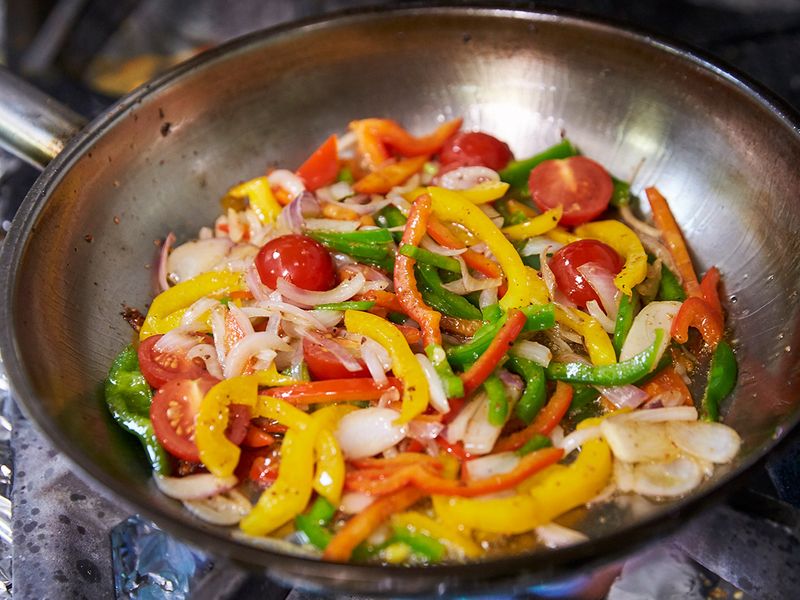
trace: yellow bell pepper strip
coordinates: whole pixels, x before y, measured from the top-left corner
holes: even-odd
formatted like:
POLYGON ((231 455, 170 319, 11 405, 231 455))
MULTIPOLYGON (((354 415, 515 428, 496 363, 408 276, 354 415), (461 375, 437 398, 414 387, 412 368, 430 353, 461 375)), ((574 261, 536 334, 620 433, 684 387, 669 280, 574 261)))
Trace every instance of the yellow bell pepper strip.
POLYGON ((384 165, 360 179, 353 185, 353 189, 359 193, 370 194, 386 194, 394 187, 402 184, 421 169, 428 159, 427 155, 399 160, 398 162, 384 165))
POLYGON ((437 187, 429 187, 427 192, 431 195, 433 213, 443 222, 455 222, 461 224, 485 242, 499 264, 508 282, 508 290, 499 302, 502 309, 520 308, 530 305, 533 300, 534 291, 521 258, 513 246, 485 213, 457 192, 437 187))
POLYGON ((225 296, 234 291, 240 291, 246 289, 243 274, 225 271, 205 273, 171 287, 155 297, 149 309, 139 334, 139 339, 143 340, 153 335, 166 333, 178 326, 185 311, 196 301, 207 296, 225 296))
POLYGON ((272 193, 269 182, 266 176, 262 176, 250 180, 240 184, 228 190, 227 196, 237 199, 247 199, 251 208, 256 214, 262 224, 268 224, 274 222, 282 209, 280 204, 275 199, 272 193))
POLYGON ((450 551, 464 558, 477 558, 483 554, 481 547, 466 535, 453 528, 443 524, 419 512, 409 511, 391 516, 391 524, 397 528, 406 528, 415 532, 427 535, 445 544, 450 551))
POLYGON ((617 363, 616 354, 612 342, 600 323, 593 317, 581 311, 557 305, 555 310, 557 321, 578 333, 584 338, 584 343, 588 351, 591 362, 595 365, 607 365, 617 363))
POLYGON ((556 242, 565 245, 581 239, 580 237, 568 231, 562 227, 555 227, 546 233, 547 237, 556 242))
POLYGON ((401 414, 399 424, 407 423, 415 417, 425 411, 429 402, 429 392, 427 380, 423 370, 401 332, 390 322, 378 316, 365 312, 347 310, 344 317, 345 326, 348 332, 368 336, 375 340, 387 350, 392 360, 392 370, 395 376, 401 380, 403 387, 401 414))
POLYGON ((513 240, 522 240, 541 235, 555 228, 560 220, 563 213, 563 206, 560 205, 522 223, 503 228, 502 231, 506 236, 513 240))
POLYGON ((526 265, 526 272, 528 277, 532 300, 533 304, 548 304, 550 301, 549 292, 542 278, 536 270, 531 267, 526 265))
POLYGON ((510 187, 508 183, 496 181, 485 181, 470 188, 458 191, 461 195, 474 204, 484 204, 502 198, 510 187))
POLYGON ((311 418, 319 428, 319 433, 316 441, 315 450, 317 459, 313 487, 315 491, 335 506, 339 505, 344 484, 345 470, 344 458, 338 443, 333 433, 337 426, 339 420, 345 415, 357 409, 354 405, 331 405, 318 410, 311 414, 311 418))
POLYGON ((647 274, 647 255, 637 235, 627 226, 619 221, 611 220, 606 220, 587 223, 576 228, 574 233, 583 238, 589 238, 598 240, 607 244, 626 260, 622 270, 616 275, 614 281, 617 288, 628 297, 632 294, 633 288, 644 280, 647 274))

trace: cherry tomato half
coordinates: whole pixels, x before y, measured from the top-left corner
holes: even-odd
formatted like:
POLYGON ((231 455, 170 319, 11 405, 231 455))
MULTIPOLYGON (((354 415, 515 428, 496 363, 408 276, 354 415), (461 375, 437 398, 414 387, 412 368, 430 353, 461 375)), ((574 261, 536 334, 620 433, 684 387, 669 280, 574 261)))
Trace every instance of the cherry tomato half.
POLYGON ((609 174, 601 165, 583 156, 577 156, 564 159, 548 160, 541 163, 532 170, 529 177, 529 189, 534 202, 543 212, 561 205, 564 211, 560 222, 564 225, 571 226, 582 224, 595 218, 607 209, 613 192, 613 183, 609 174))
POLYGON ((309 372, 313 380, 319 380, 353 378, 370 377, 369 372, 361 360, 357 360, 363 367, 358 371, 349 371, 332 352, 313 342, 308 339, 303 339, 303 346, 304 358, 308 367, 309 372))
POLYGON ((187 358, 184 353, 170 352, 161 352, 153 347, 164 335, 155 335, 147 338, 140 343, 138 350, 138 358, 141 372, 150 386, 158 389, 168 382, 175 379, 197 379, 204 375, 206 370, 202 363, 187 358))
POLYGON ((334 264, 330 254, 322 245, 309 237, 297 234, 290 234, 273 239, 262 247, 255 259, 255 264, 262 282, 271 289, 275 289, 279 276, 303 289, 315 291, 326 291, 336 286, 336 274, 334 264))
POLYGON ((590 239, 586 239, 573 242, 561 248, 553 255, 548 264, 553 272, 558 287, 573 303, 582 308, 591 300, 595 300, 602 304, 600 298, 578 269, 582 264, 593 263, 615 275, 623 268, 623 260, 611 247, 599 241, 590 239))
POLYGON ((507 144, 488 134, 481 132, 463 132, 452 137, 445 143, 440 152, 439 157, 441 164, 441 172, 446 172, 462 166, 484 166, 497 171, 502 170, 513 158, 513 154, 507 144))

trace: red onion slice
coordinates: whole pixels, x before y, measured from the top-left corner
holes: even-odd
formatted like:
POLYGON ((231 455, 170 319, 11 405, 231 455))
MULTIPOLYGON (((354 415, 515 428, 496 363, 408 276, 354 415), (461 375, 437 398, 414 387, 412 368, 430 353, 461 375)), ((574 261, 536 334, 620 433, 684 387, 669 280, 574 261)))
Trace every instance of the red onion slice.
POLYGON ((210 473, 195 474, 184 477, 166 477, 156 473, 153 479, 161 492, 172 498, 180 500, 194 500, 207 498, 226 491, 234 487, 238 481, 235 476, 218 477, 210 473))
POLYGON ((278 278, 277 283, 277 290, 288 300, 302 307, 311 307, 319 304, 336 303, 345 301, 350 299, 356 294, 360 292, 365 282, 365 278, 363 274, 357 272, 353 277, 342 282, 332 289, 324 292, 306 290, 297 286, 282 278, 278 278))
POLYGON ((216 354, 216 350, 214 346, 210 344, 198 344, 187 352, 187 358, 192 359, 198 358, 203 360, 210 375, 220 380, 224 379, 224 375, 216 354))
POLYGON ((463 190, 471 188, 485 182, 495 182, 500 181, 500 177, 497 172, 487 167, 481 166, 464 166, 452 170, 438 177, 438 185, 446 189, 453 190, 463 190))
POLYGON ((645 402, 649 397, 647 393, 635 386, 630 384, 619 386, 594 386, 604 397, 618 408, 637 408, 645 402))
POLYGON ((254 264, 246 269, 245 281, 249 290, 257 301, 264 301, 269 299, 269 295, 273 291, 266 287, 263 283, 254 264))
POLYGON ((319 201, 313 193, 303 190, 294 195, 294 199, 282 210, 278 218, 278 224, 291 231, 297 233, 301 233, 305 226, 305 217, 317 217, 321 214, 321 209, 319 201))

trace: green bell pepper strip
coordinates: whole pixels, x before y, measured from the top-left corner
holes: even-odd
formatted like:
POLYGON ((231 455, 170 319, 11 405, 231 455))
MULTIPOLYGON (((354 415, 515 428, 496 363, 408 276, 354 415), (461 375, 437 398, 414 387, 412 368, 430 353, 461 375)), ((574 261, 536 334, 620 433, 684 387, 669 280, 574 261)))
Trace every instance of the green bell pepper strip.
POLYGON ((336 181, 339 182, 344 182, 352 184, 355 181, 351 170, 347 167, 342 167, 337 174, 336 181))
POLYGON ((581 362, 564 363, 558 362, 551 362, 545 370, 547 378, 553 380, 565 381, 571 383, 584 383, 594 385, 614 386, 635 383, 650 373, 655 366, 658 349, 664 336, 664 331, 660 328, 655 331, 655 341, 651 346, 626 361, 607 365, 593 365, 581 362))
POLYGON ((446 315, 459 318, 474 320, 481 318, 481 312, 466 299, 444 288, 440 277, 435 267, 431 265, 418 262, 415 266, 415 273, 417 277, 417 285, 421 295, 426 304, 446 315))
POLYGON ((332 537, 332 533, 325 528, 331 521, 336 512, 336 507, 323 497, 318 496, 308 513, 299 515, 295 519, 295 525, 298 530, 305 534, 311 544, 320 549, 324 550, 329 543, 332 537))
POLYGON ((702 419, 713 421, 719 421, 719 405, 734 389, 738 374, 738 365, 731 346, 723 339, 718 344, 712 356, 711 364, 707 382, 701 405, 702 419))
POLYGON ((520 456, 526 455, 538 450, 552 446, 552 442, 549 437, 541 434, 535 434, 532 438, 527 441, 523 446, 516 450, 516 454, 520 456))
POLYGON ((503 310, 498 303, 494 303, 485 307, 481 310, 482 314, 483 320, 490 322, 498 321, 504 314, 503 310))
POLYGON ((461 273, 461 268, 459 262, 451 257, 440 255, 422 248, 417 247, 410 244, 402 244, 399 248, 399 253, 414 259, 419 263, 425 264, 448 271, 456 273, 461 273))
POLYGON ((337 310, 341 311, 348 310, 360 310, 365 311, 370 309, 375 305, 375 301, 347 301, 343 302, 327 303, 314 306, 314 310, 337 310))
POLYGON ((616 207, 624 206, 630 204, 631 198, 630 187, 630 183, 616 178, 612 176, 613 189, 610 203, 616 207))
POLYGON ((578 384, 573 384, 573 397, 568 412, 569 419, 574 423, 578 423, 588 418, 599 416, 601 412, 600 404, 596 402, 600 394, 598 390, 590 385, 578 384))
POLYGON ((526 425, 530 424, 544 405, 547 398, 544 371, 542 366, 528 359, 512 354, 504 366, 509 370, 521 376, 525 381, 525 389, 515 407, 515 413, 526 425))
POLYGON ((521 332, 540 331, 554 327, 556 322, 555 312, 555 308, 553 304, 543 304, 541 305, 531 305, 521 309, 526 316, 526 323, 521 332))
POLYGON ((574 145, 569 140, 565 139, 559 143, 527 159, 513 161, 499 173, 501 180, 519 188, 527 188, 530 172, 539 164, 547 160, 560 159, 564 159, 579 154, 574 145))
POLYGON ((442 382, 445 390, 445 395, 449 398, 461 398, 464 394, 463 380, 453 372, 442 347, 434 344, 430 344, 425 348, 425 352, 442 382))
POLYGON ((319 231, 307 232, 307 235, 329 249, 347 254, 358 260, 381 267, 389 271, 393 270, 394 256, 394 240, 390 232, 384 229, 369 230, 350 232, 337 232, 319 231))
POLYGON ((661 271, 661 278, 658 293, 658 299, 668 301, 677 301, 682 302, 687 298, 683 287, 673 272, 669 268, 662 264, 661 271))
MULTIPOLYGON (((374 219, 377 225, 386 229, 404 226, 408 220, 404 215, 395 205, 389 204, 374 214, 374 219)), ((392 231, 392 236, 396 242, 401 242, 403 231, 392 231)))
POLYGON ((622 348, 632 325, 634 316, 634 307, 638 298, 638 293, 634 290, 630 296, 623 294, 621 296, 612 342, 617 357, 619 357, 622 348))
POLYGON ((149 415, 152 396, 152 391, 140 371, 137 354, 132 345, 128 345, 114 360, 104 387, 106 403, 113 417, 121 427, 139 438, 154 470, 161 475, 168 475, 171 470, 171 461, 168 454, 157 440, 149 415))
POLYGON ((396 527, 391 542, 401 542, 409 546, 413 552, 425 558, 431 562, 438 562, 443 558, 446 552, 445 546, 437 540, 427 535, 417 532, 413 532, 405 527, 396 527))
POLYGON ((496 373, 491 373, 482 384, 487 394, 489 406, 488 413, 488 421, 490 425, 497 427, 501 427, 505 422, 508 416, 509 410, 509 403, 505 388, 502 382, 496 373))
POLYGON ((349 232, 325 231, 314 231, 309 233, 310 236, 321 240, 355 244, 374 245, 389 244, 393 242, 391 233, 383 229, 369 229, 349 232))

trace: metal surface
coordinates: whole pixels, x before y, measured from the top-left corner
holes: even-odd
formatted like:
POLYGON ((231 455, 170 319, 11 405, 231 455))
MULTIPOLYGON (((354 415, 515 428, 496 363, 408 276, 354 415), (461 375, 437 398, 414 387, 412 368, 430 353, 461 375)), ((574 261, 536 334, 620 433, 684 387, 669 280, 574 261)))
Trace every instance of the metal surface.
POLYGON ((66 143, 85 123, 85 119, 11 73, 4 67, 0 67, 0 146, 33 165, 42 168, 60 153, 66 143))
POLYGON ((198 58, 129 96, 82 132, 39 178, 15 221, 1 258, 0 346, 17 396, 45 434, 85 473, 166 528, 214 552, 269 571, 275 577, 307 587, 367 594, 418 594, 518 590, 609 559, 682 524, 688 515, 719 495, 771 449, 799 419, 800 301, 798 297, 800 234, 800 134, 795 118, 778 104, 718 68, 675 47, 599 23, 550 14, 459 8, 365 13, 282 28, 251 36, 198 58), (486 130, 507 141, 519 157, 555 142, 563 128, 588 156, 598 159, 619 177, 629 178, 643 159, 633 191, 655 183, 669 199, 702 271, 716 263, 723 273, 741 369, 740 385, 724 413, 745 440, 741 457, 688 499, 658 505, 628 497, 573 515, 571 525, 588 532, 593 540, 579 546, 488 561, 479 567, 396 568, 323 563, 233 541, 224 530, 201 524, 156 490, 137 442, 111 423, 102 399, 101 384, 113 356, 132 336, 119 314, 122 304, 145 307, 151 297, 149 270, 156 240, 171 230, 188 238, 217 215, 218 199, 231 183, 262 173, 265 165, 296 165, 332 131, 341 130, 350 119, 374 115, 390 116, 419 132, 444 119, 463 115, 466 128, 486 130))

